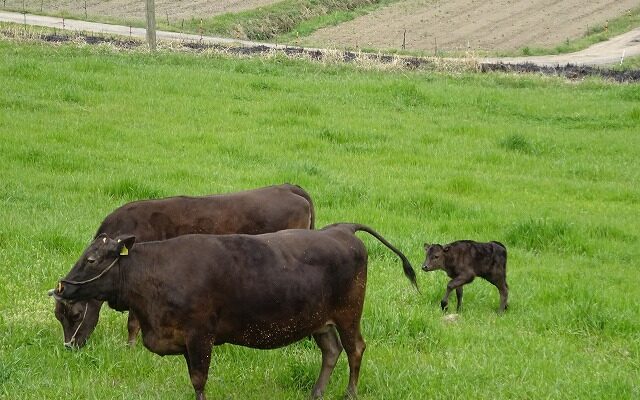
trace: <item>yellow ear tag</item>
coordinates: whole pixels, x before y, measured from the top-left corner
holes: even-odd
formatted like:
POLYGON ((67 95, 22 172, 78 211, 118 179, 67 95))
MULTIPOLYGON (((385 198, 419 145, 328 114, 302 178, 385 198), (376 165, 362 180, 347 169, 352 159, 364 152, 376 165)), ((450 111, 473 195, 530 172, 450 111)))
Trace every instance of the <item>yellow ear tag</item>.
POLYGON ((120 252, 121 257, 122 256, 124 256, 128 255, 128 250, 126 246, 123 246, 120 252))

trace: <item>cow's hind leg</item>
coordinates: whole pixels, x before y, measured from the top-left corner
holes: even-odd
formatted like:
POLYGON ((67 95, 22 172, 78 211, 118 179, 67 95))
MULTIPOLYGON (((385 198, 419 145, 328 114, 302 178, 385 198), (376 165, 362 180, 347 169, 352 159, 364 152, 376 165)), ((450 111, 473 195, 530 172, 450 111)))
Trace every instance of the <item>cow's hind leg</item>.
POLYGON ((139 321, 133 312, 130 310, 129 312, 127 325, 128 333, 128 342, 129 346, 135 346, 137 336, 140 330, 140 325, 139 321))
POLYGON ((337 325, 338 330, 342 344, 347 355, 350 371, 349 381, 345 398, 350 399, 355 399, 357 396, 357 385, 359 377, 360 368, 362 357, 366 347, 366 345, 361 335, 359 322, 359 318, 351 324, 347 326, 343 326, 337 325))
POLYGON ((322 365, 320 374, 313 388, 311 397, 314 399, 321 398, 323 394, 328 381, 333 370, 342 351, 342 346, 336 332, 335 327, 329 326, 325 330, 313 334, 314 339, 322 352, 322 365))
POLYGON ((186 360, 191 381, 195 391, 196 400, 206 400, 204 390, 207 380, 210 363, 213 340, 203 337, 192 337, 187 340, 187 348, 184 356, 186 360))

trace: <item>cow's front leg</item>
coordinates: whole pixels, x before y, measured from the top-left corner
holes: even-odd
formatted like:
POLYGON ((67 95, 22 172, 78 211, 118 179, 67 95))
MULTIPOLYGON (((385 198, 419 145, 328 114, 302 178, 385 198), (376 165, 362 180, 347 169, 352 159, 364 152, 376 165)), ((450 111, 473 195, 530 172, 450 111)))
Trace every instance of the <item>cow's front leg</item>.
POLYGON ((441 307, 444 312, 448 307, 448 301, 450 294, 453 290, 461 287, 461 286, 470 282, 474 279, 474 276, 460 275, 453 279, 447 284, 447 288, 444 296, 441 301, 441 307))
POLYGON ((137 336, 140 330, 140 325, 139 321, 133 312, 130 310, 129 312, 127 325, 128 333, 128 346, 135 346, 137 336))
POLYGON ((213 344, 213 340, 205 336, 199 336, 195 337, 187 338, 187 348, 184 354, 186 360, 191 381, 195 391, 196 400, 207 400, 204 391, 207 380, 211 357, 211 353, 213 344))

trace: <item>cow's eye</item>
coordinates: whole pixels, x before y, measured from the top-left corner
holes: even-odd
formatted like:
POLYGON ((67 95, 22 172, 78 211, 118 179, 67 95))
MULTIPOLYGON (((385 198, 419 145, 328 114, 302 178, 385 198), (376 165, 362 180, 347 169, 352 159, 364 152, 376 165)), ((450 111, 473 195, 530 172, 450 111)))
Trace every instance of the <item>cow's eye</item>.
POLYGON ((91 264, 95 262, 97 260, 93 257, 91 256, 87 258, 87 262, 91 264))

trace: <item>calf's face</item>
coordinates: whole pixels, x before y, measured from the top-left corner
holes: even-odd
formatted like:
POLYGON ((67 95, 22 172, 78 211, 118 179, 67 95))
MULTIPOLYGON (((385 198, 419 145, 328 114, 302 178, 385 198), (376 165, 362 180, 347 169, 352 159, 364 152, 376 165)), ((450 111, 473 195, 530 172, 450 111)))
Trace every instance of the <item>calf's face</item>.
POLYGON ((437 244, 430 245, 425 242, 424 247, 426 253, 426 257, 424 262, 422 268, 426 272, 438 270, 443 270, 444 266, 445 252, 449 249, 437 244))

